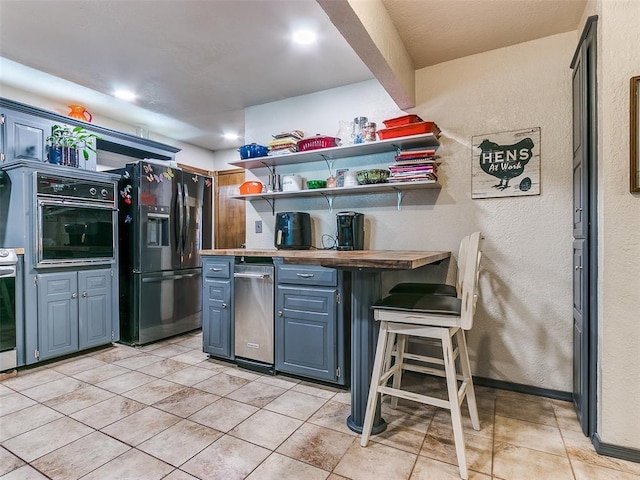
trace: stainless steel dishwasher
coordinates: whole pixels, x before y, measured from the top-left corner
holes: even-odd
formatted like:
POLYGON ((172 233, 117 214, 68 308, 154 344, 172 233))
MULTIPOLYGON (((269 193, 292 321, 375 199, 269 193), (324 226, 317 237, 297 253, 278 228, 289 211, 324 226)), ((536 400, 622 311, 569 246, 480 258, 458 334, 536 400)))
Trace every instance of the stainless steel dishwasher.
POLYGON ((268 373, 273 373, 274 369, 274 266, 262 264, 236 264, 234 270, 235 339, 235 353, 236 361, 239 366, 268 373))

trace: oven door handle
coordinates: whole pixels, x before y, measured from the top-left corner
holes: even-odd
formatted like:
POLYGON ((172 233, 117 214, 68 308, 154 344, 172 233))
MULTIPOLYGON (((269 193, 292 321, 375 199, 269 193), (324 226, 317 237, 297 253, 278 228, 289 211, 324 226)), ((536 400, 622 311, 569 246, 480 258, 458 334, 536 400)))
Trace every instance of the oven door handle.
POLYGON ((15 277, 16 275, 16 268, 13 266, 10 266, 6 267, 0 267, 0 278, 6 278, 15 277))

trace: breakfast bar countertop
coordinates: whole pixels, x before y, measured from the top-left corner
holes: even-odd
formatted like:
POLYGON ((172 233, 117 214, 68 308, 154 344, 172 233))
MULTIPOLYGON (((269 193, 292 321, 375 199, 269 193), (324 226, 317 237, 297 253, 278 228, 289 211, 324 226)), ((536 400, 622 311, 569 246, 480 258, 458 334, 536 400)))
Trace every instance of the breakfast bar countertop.
POLYGON ((202 256, 212 255, 283 258, 284 263, 312 264, 330 267, 384 269, 394 270, 401 269, 413 269, 451 257, 449 251, 421 251, 399 250, 356 250, 348 251, 326 250, 307 250, 243 249, 214 249, 200 251, 202 256))
MULTIPOLYGON (((372 314, 371 305, 380 298, 382 272, 386 270, 411 270, 449 258, 451 251, 370 250, 339 251, 335 250, 284 250, 266 249, 262 250, 242 249, 201 250, 201 255, 205 256, 210 255, 283 258, 284 263, 309 265, 310 264, 342 269, 351 271, 351 395, 351 414, 346 420, 348 428, 357 433, 362 432, 376 345, 378 328, 372 314)), ((377 409, 371 433, 378 434, 385 430, 386 424, 377 409)))

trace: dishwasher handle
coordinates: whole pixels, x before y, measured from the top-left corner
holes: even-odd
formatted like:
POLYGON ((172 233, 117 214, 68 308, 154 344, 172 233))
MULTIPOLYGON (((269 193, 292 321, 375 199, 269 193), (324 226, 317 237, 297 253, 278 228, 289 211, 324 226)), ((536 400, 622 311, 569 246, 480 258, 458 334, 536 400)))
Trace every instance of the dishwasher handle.
POLYGON ((271 277, 271 275, 267 273, 265 274, 242 273, 241 273, 235 272, 234 274, 234 278, 241 278, 260 279, 264 280, 272 278, 271 277))

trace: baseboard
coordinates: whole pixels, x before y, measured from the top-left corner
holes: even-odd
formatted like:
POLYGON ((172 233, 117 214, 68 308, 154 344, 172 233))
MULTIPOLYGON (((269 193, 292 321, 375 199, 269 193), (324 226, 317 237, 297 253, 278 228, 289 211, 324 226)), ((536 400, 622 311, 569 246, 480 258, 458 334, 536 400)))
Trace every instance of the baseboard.
POLYGON ((633 448, 604 443, 601 440, 598 433, 592 434, 591 440, 597 453, 603 455, 637 463, 640 463, 640 450, 633 448))
MULTIPOLYGON (((475 385, 512 391, 571 402, 572 400, 572 393, 527 385, 474 376, 473 379, 475 385)), ((604 443, 601 440, 597 432, 591 436, 591 441, 595 449, 598 454, 632 462, 640 463, 640 450, 633 448, 604 443)))
POLYGON ((543 388, 522 384, 497 380, 484 377, 478 377, 474 376, 473 379, 475 385, 488 387, 528 394, 555 399, 571 402, 573 397, 571 392, 562 391, 543 388))

